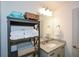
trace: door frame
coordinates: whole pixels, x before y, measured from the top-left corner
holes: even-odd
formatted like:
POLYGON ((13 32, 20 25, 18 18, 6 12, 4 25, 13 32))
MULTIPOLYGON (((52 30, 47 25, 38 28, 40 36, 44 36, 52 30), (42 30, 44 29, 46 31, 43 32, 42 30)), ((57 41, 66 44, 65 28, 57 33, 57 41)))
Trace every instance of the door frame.
POLYGON ((78 35, 78 31, 79 27, 77 25, 79 24, 77 23, 78 21, 79 16, 78 18, 79 12, 79 8, 76 8, 72 10, 72 32, 73 30, 72 35, 72 57, 79 57, 79 52, 78 54, 79 51, 77 47, 77 39, 79 38, 78 35))

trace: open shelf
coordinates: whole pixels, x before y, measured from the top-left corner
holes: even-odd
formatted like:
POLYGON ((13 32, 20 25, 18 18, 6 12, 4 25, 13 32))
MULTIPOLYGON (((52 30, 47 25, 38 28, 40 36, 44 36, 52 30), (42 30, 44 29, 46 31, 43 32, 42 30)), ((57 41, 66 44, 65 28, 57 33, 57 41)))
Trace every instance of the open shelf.
MULTIPOLYGON (((16 40, 12 40, 10 39, 11 46, 12 45, 14 45, 26 42, 30 42, 28 41, 34 40, 35 37, 30 37, 28 38, 20 39, 16 40)), ((38 38, 37 35, 36 38, 38 38)))
MULTIPOLYGON (((40 21, 36 21, 28 19, 21 19, 17 18, 7 17, 8 21, 7 20, 8 27, 7 25, 7 30, 8 34, 7 32, 8 37, 7 35, 8 41, 8 56, 10 57, 14 56, 12 57, 16 57, 17 56, 18 58, 18 53, 17 55, 18 51, 11 52, 11 47, 12 45, 16 45, 21 43, 25 43, 26 41, 26 43, 30 41, 33 41, 34 44, 34 48, 36 48, 35 46, 37 46, 37 48, 38 49, 30 53, 28 53, 28 55, 32 53, 34 53, 35 54, 36 52, 39 57, 40 55, 40 21), (10 38, 11 26, 14 26, 12 25, 17 26, 33 26, 33 27, 35 30, 35 26, 36 24, 38 29, 39 33, 38 31, 39 35, 35 37, 30 37, 22 39, 15 40, 11 40, 10 38), (38 39, 35 39, 36 38, 38 39), (38 42, 38 43, 37 44, 37 42, 38 42)), ((27 56, 27 54, 26 54, 22 56, 27 56)), ((34 56, 35 56, 35 55, 34 54, 34 56)))
POLYGON ((24 54, 24 55, 18 57, 25 57, 31 55, 29 54, 35 55, 33 53, 36 51, 32 51, 32 52, 24 54))
POLYGON ((15 18, 7 17, 9 20, 11 25, 22 26, 33 26, 39 23, 39 21, 37 21, 26 19, 21 19, 15 18))

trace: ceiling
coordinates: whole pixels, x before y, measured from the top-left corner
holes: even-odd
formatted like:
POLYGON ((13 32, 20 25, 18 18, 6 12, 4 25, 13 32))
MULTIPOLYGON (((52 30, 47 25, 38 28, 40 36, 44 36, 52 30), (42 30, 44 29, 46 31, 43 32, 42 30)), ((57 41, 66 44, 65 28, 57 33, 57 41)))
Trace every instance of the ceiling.
POLYGON ((75 3, 77 5, 79 5, 79 1, 39 1, 41 2, 37 2, 43 7, 48 8, 51 10, 56 10, 62 7, 66 6, 70 6, 74 7, 75 3))

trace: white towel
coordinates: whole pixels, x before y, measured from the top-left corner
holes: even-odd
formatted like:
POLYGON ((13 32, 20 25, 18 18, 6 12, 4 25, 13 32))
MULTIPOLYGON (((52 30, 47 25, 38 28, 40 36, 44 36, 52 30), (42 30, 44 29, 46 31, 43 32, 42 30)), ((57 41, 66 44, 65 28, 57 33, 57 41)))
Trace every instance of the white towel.
POLYGON ((23 39, 24 37, 24 31, 13 31, 9 34, 11 35, 10 38, 12 40, 23 39))
POLYGON ((9 34, 11 35, 10 38, 11 40, 15 40, 20 39, 31 37, 38 36, 38 31, 34 29, 28 29, 30 30, 26 30, 22 31, 24 30, 13 31, 9 34))
POLYGON ((27 29, 29 30, 25 30, 25 32, 39 32, 37 30, 33 29, 27 29))
POLYGON ((24 33, 24 31, 20 30, 18 31, 13 31, 9 34, 12 35, 23 35, 24 33))
POLYGON ((18 46, 18 50, 20 50, 32 48, 34 47, 31 42, 28 42, 24 43, 18 44, 17 48, 18 46))
POLYGON ((18 56, 21 56, 29 53, 33 51, 35 51, 35 49, 31 42, 26 42, 28 43, 24 43, 18 44, 18 56))
POLYGON ((39 36, 35 33, 36 34, 32 33, 34 34, 30 33, 32 34, 25 34, 24 36, 25 38, 32 37, 39 36))
POLYGON ((11 52, 17 51, 18 47, 17 49, 17 45, 13 45, 12 47, 11 45, 11 52))
POLYGON ((25 32, 25 38, 30 37, 38 36, 38 31, 34 29, 32 29, 27 31, 25 30, 24 34, 25 32))
POLYGON ((20 36, 11 36, 10 39, 13 40, 23 39, 24 37, 24 35, 20 36))
POLYGON ((34 32, 28 31, 29 32, 25 31, 25 35, 26 39, 28 37, 33 37, 33 34, 32 33, 34 32))
POLYGON ((32 35, 24 35, 24 38, 35 37, 32 35))

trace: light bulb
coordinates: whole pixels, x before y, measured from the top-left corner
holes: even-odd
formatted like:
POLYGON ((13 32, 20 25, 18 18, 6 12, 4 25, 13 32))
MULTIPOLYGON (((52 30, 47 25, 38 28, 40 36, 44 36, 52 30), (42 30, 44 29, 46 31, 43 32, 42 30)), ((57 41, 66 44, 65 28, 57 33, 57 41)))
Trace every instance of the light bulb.
POLYGON ((40 8, 39 11, 39 13, 47 16, 52 16, 52 11, 48 10, 50 9, 40 8))
POLYGON ((39 11, 40 14, 44 14, 45 12, 45 8, 40 8, 39 11))

